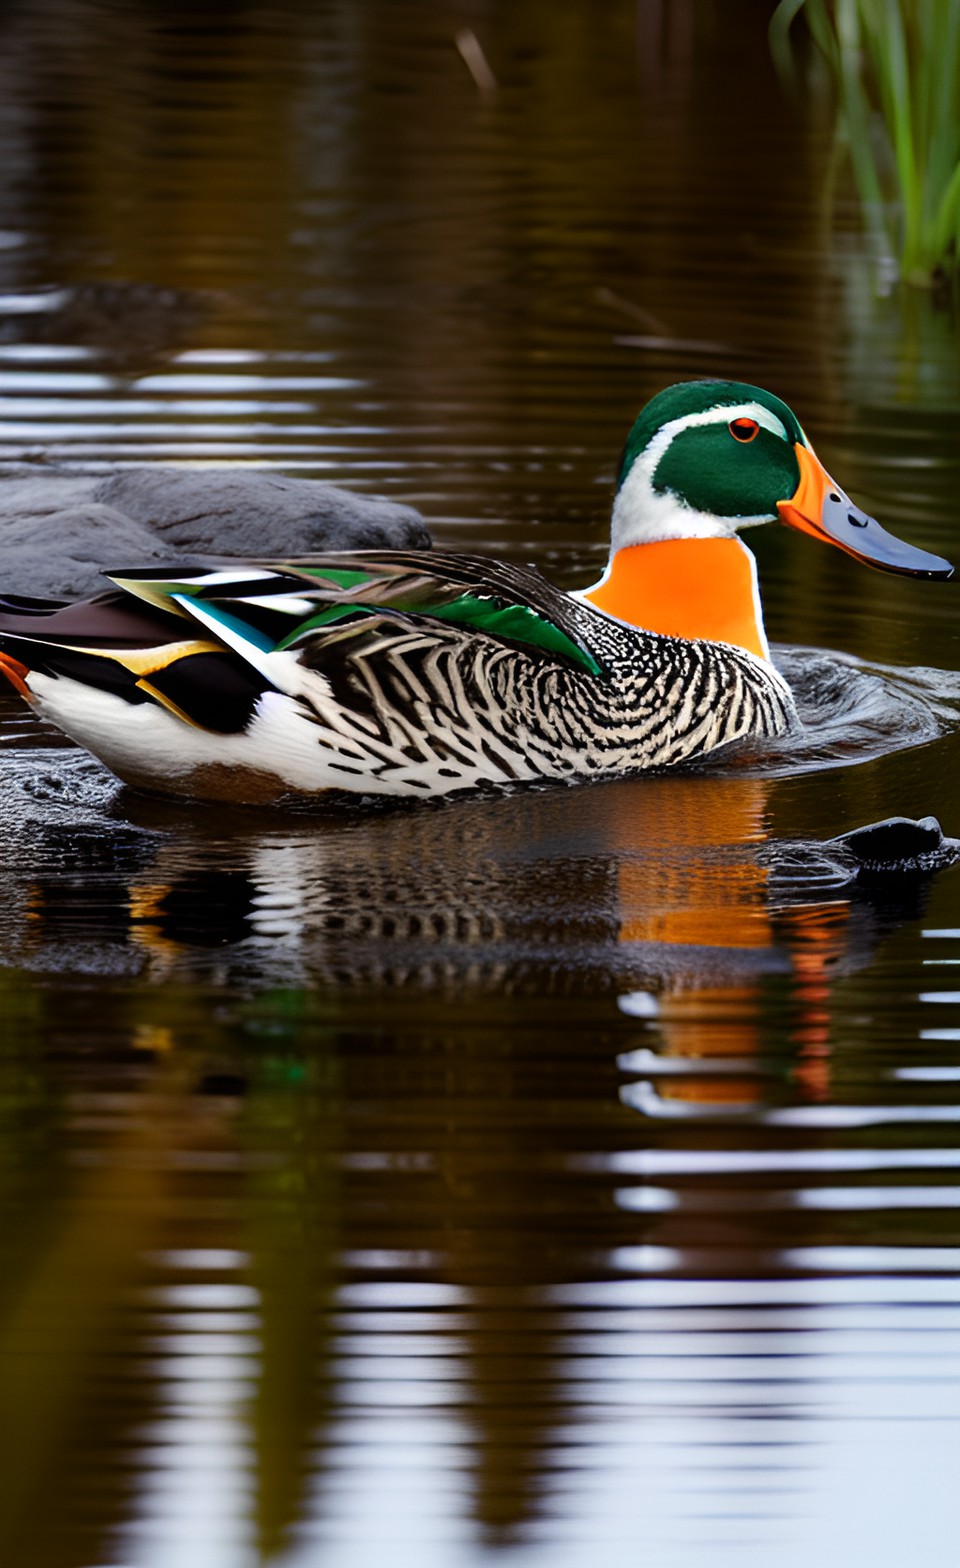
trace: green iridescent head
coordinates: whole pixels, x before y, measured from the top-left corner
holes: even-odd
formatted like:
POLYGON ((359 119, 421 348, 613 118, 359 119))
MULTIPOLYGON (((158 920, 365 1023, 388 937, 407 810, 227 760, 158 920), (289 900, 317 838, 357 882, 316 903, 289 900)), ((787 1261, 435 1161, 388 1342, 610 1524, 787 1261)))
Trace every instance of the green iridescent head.
POLYGON ((735 523, 776 519, 778 502, 794 493, 800 478, 794 446, 809 444, 795 415, 783 401, 761 388, 744 383, 697 381, 671 386, 650 401, 634 423, 625 446, 618 483, 619 493, 638 464, 653 495, 670 496, 694 512, 735 523))
POLYGON ((942 578, 952 575, 951 563, 895 539, 850 500, 821 465, 795 415, 781 399, 755 385, 724 381, 694 381, 671 386, 650 401, 634 423, 624 448, 612 518, 611 552, 634 545, 674 539, 731 537, 743 526, 778 520, 834 545, 866 563, 900 574, 942 578))

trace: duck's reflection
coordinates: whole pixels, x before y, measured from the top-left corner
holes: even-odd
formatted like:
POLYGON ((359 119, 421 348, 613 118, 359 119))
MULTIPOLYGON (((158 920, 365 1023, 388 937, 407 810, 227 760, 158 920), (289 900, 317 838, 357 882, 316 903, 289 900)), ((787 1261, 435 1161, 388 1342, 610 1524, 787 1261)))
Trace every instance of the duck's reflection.
MULTIPOLYGON (((83 822, 46 821, 44 809, 7 813, 20 827, 5 838, 7 899, 0 920, 8 954, 35 967, 136 972, 153 981, 239 975, 268 983, 536 995, 620 993, 627 1013, 650 1005, 666 1053, 683 1057, 755 1058, 760 985, 772 972, 793 974, 796 1071, 814 1094, 826 1086, 830 978, 867 962, 880 933, 917 912, 933 858, 872 885, 828 846, 780 841, 773 831, 770 781, 728 776, 649 779, 403 811, 298 817, 166 808, 121 793, 83 822)), ((751 1081, 671 1080, 671 1097, 753 1098, 751 1081)))
POLYGON ((43 808, 24 819, 24 801, 12 801, 0 846, 8 888, 5 934, 18 955, 54 961, 57 944, 84 951, 86 968, 120 944, 147 975, 199 972, 210 949, 239 957, 246 970, 347 983, 446 983, 554 991, 647 981, 659 993, 751 982, 765 972, 867 957, 878 927, 915 914, 919 875, 884 885, 880 899, 813 845, 784 844, 773 830, 769 780, 730 777, 647 779, 406 811, 298 817, 158 806, 123 793, 87 822, 45 821, 43 808))
POLYGON ((655 1018, 663 1056, 704 1062, 742 1063, 746 1072, 666 1077, 659 1090, 662 1098, 728 1105, 755 1103, 760 1091, 751 1066, 760 1054, 760 983, 773 966, 788 966, 793 974, 795 1075, 814 1095, 826 1089, 830 978, 854 955, 848 939, 852 921, 871 951, 878 933, 875 914, 854 883, 835 875, 832 896, 822 897, 821 884, 828 859, 809 846, 808 874, 794 881, 787 894, 778 886, 776 847, 769 836, 769 784, 761 780, 682 780, 673 800, 662 789, 654 797, 654 837, 669 853, 653 861, 628 842, 621 845, 619 884, 620 941, 662 951, 664 973, 654 994, 641 992, 621 997, 625 1013, 655 1018))
MULTIPOLYGON (((550 1289, 643 1241, 680 1250, 723 1241, 749 1271, 749 1230, 770 1223, 748 1209, 738 1221, 624 1210, 612 1171, 590 1186, 564 1152, 636 1142, 637 1109, 667 1121, 751 1112, 769 1094, 769 1064, 811 1098, 828 1095, 832 977, 865 964, 882 932, 919 909, 931 860, 872 889, 835 851, 784 843, 775 833, 776 785, 741 777, 651 779, 401 811, 289 819, 159 807, 114 792, 83 758, 45 756, 40 782, 29 762, 5 775, 3 942, 8 963, 114 980, 132 975, 155 983, 118 993, 110 1023, 155 1070, 99 1159, 126 1191, 126 1168, 140 1171, 135 1225, 106 1227, 115 1247, 102 1268, 93 1249, 84 1265, 91 1321, 57 1306, 78 1263, 70 1229, 36 1282, 50 1324, 69 1323, 80 1368, 107 1320, 95 1305, 135 1272, 144 1235, 188 1234, 200 1255, 234 1251, 257 1301, 253 1359, 243 1350, 229 1408, 254 1461, 257 1547, 265 1560, 287 1549, 291 1529, 343 1483, 351 1450, 368 1453, 372 1429, 412 1397, 453 1411, 474 1517, 491 1542, 515 1541, 548 1504, 558 1431, 577 1428, 580 1395, 568 1372, 571 1319, 550 1289), (209 997, 271 996, 264 1018, 248 1020, 242 1048, 229 1021, 215 1044, 209 997), (618 1060, 637 1081, 623 1089, 616 1056, 632 1018, 636 1050, 618 1060), (446 1315, 424 1310, 433 1287, 453 1292, 446 1315), (363 1027, 330 1023, 361 999, 363 1027), (767 986, 779 974, 780 1010, 772 1027, 767 986), (183 1181, 184 1212, 156 1179, 183 1181), (234 1095, 251 1074, 258 1088, 243 1105, 234 1095), (200 1172, 220 1173, 203 1191, 200 1172)), ((166 1312, 170 1353, 155 1370, 165 1443, 180 1431, 174 1409, 196 1368, 197 1328, 166 1312)), ((73 1190, 76 1236, 105 1224, 101 1182, 73 1190)), ((31 1496, 45 1469, 38 1449, 21 1492, 31 1496)), ((32 1023, 43 1046, 60 1023, 40 1012, 32 1023)), ((60 1440, 59 1404, 48 1417, 50 1452, 60 1440)), ((20 1390, 24 1412, 37 1396, 29 1378, 20 1390)))
MULTIPOLYGON (((664 1135, 618 1098, 617 1052, 627 1043, 652 1058, 650 1111, 717 1115, 764 1097, 770 1060, 814 1094, 826 1092, 831 976, 866 959, 879 933, 921 895, 874 898, 829 858, 776 853, 770 800, 754 780, 691 778, 515 798, 422 812, 256 825, 206 814, 158 812, 124 798, 86 823, 16 819, 31 853, 8 856, 4 932, 21 962, 84 969, 98 984, 30 990, 18 1046, 28 1062, 95 1023, 103 1066, 50 1124, 50 1146, 77 1146, 91 1179, 61 1178, 68 1224, 48 1224, 45 1259, 19 1268, 36 1354, 7 1388, 10 1429, 41 1432, 4 1483, 18 1492, 20 1540, 49 1531, 34 1509, 85 1411, 96 1428, 101 1466, 122 1457, 127 1482, 85 1513, 84 1560, 140 1560, 154 1531, 173 1541, 192 1502, 198 1427, 204 1431, 204 1528, 246 1529, 261 1559, 283 1558, 298 1540, 333 1542, 346 1497, 366 1499, 350 1528, 372 1536, 396 1500, 397 1465, 416 1467, 445 1526, 472 1521, 489 1544, 523 1543, 528 1526, 550 1514, 577 1446, 590 1443, 590 1408, 610 1403, 620 1369, 595 1328, 583 1354, 584 1323, 563 1292, 614 1278, 641 1249, 695 1258, 711 1248, 742 1279, 788 1242, 822 1237, 823 1215, 792 1209, 626 1206, 614 1156, 664 1135), (119 1040, 139 1059, 134 1083, 119 1078, 119 1040), (766 981, 779 973, 780 1010, 772 1019, 766 981), (157 984, 125 985, 134 969, 157 984)), ((757 1390, 745 1371, 735 1398, 775 1406, 779 1384, 757 1390)))

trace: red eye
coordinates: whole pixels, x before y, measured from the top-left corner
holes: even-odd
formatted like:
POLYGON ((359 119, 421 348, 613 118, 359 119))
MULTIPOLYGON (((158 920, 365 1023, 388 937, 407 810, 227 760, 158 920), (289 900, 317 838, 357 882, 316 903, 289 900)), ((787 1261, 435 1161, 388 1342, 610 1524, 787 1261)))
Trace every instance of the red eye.
POLYGON ((740 417, 731 421, 728 428, 732 436, 741 443, 747 443, 751 441, 757 436, 759 428, 758 422, 752 418, 740 417))

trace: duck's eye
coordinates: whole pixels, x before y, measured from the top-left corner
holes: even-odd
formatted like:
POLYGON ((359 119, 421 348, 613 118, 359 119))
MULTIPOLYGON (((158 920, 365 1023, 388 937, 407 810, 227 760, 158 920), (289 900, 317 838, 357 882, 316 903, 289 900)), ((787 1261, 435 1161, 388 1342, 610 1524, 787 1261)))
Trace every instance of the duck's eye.
POLYGON ((731 435, 738 441, 742 443, 747 443, 751 441, 758 435, 759 425, 756 420, 746 417, 740 417, 731 421, 728 427, 731 435))

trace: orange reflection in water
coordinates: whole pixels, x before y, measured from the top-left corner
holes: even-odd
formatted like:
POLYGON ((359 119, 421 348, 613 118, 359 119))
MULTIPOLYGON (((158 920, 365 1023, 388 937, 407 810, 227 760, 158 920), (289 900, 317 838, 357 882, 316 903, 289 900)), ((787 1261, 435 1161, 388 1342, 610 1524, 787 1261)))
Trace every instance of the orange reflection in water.
MULTIPOLYGON (((764 840, 767 787, 762 780, 673 779, 660 781, 645 799, 642 819, 618 811, 614 823, 619 854, 620 940, 717 947, 767 947, 773 940, 765 907, 766 871, 755 859, 737 855, 739 846, 754 845, 764 840), (656 859, 650 859, 650 845, 661 846, 656 859)), ((611 800, 627 805, 630 797, 614 793, 611 800)))
MULTIPOLYGON (((651 781, 641 816, 635 810, 636 795, 611 791, 611 828, 619 856, 620 943, 655 943, 689 951, 677 968, 665 961, 663 988, 657 999, 664 1055, 681 1058, 756 1058, 760 1051, 760 977, 745 980, 741 961, 729 985, 715 979, 723 956, 785 947, 792 963, 797 1020, 791 1035, 800 1052, 796 1078, 811 1096, 822 1097, 829 1088, 830 972, 846 948, 850 904, 842 898, 821 904, 777 907, 771 899, 769 866, 757 858, 756 849, 767 837, 768 783, 761 779, 695 778, 651 781), (711 950, 711 963, 703 962, 705 948, 711 950), (660 846, 660 852, 651 857, 650 845, 660 846)), ((721 1103, 756 1102, 760 1092, 755 1077, 669 1081, 661 1092, 669 1098, 721 1103)))

